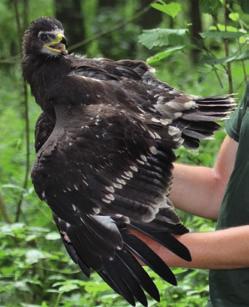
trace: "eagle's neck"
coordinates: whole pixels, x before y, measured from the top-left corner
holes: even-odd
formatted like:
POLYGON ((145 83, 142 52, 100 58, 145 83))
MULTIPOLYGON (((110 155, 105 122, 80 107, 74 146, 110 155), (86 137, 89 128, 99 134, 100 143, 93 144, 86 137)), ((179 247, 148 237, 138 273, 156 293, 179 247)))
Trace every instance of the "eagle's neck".
POLYGON ((30 85, 31 91, 35 98, 37 103, 45 110, 47 106, 47 96, 50 90, 54 85, 59 80, 64 76, 69 73, 71 68, 69 63, 63 56, 59 57, 51 57, 40 55, 26 55, 23 60, 22 67, 23 65, 23 74, 25 79, 30 85))

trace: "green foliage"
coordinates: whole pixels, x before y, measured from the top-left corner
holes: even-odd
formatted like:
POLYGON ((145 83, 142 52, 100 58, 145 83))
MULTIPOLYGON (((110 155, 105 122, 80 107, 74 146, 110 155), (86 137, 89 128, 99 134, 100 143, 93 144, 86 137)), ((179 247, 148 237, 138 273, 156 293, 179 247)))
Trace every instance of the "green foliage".
POLYGON ((153 3, 152 2, 151 6, 156 9, 174 18, 180 13, 181 9, 181 5, 179 3, 175 2, 171 2, 168 4, 161 0, 158 1, 153 3))
MULTIPOLYGON (((3 198, 8 216, 14 221, 16 206, 21 193, 24 192, 23 212, 20 223, 7 224, 1 215, 0 234, 0 305, 4 307, 74 307, 78 306, 95 307, 128 307, 128 304, 110 289, 97 274, 93 274, 89 281, 83 276, 67 255, 62 245, 60 237, 51 221, 51 213, 45 204, 40 202, 34 192, 31 183, 25 191, 22 187, 25 165, 24 122, 21 87, 21 77, 20 66, 16 64, 1 64, 0 71, 1 84, 0 91, 0 193, 3 198)), ((224 65, 231 64, 235 92, 242 93, 247 72, 243 62, 248 60, 248 16, 249 0, 234 1, 234 5, 229 8, 229 24, 225 26, 223 18, 224 14, 223 0, 201 0, 201 15, 203 22, 202 38, 204 45, 201 49, 201 61, 198 66, 193 67, 189 55, 192 49, 188 1, 156 1, 151 6, 163 14, 162 24, 153 29, 143 31, 137 20, 127 23, 124 27, 102 36, 88 45, 88 54, 95 56, 103 55, 116 58, 134 58, 143 59, 155 67, 159 78, 184 91, 198 95, 206 95, 223 94, 227 92, 226 72, 224 65), (226 57, 224 52, 224 39, 228 40, 230 52, 226 57)), ((208 271, 174 269, 180 286, 172 287, 150 272, 159 288, 162 297, 161 303, 149 302, 149 306, 166 307, 197 307, 206 305, 208 294, 208 271)), ((101 30, 108 31, 121 22, 130 19, 139 8, 140 2, 130 1, 117 1, 117 6, 100 8, 97 1, 82 1, 82 6, 86 16, 86 30, 88 36, 96 34, 101 30)), ((17 52, 17 36, 13 9, 8 7, 9 1, 1 1, 0 6, 1 19, 0 24, 1 31, 0 36, 1 50, 0 59, 14 60, 17 52)), ((215 134, 214 142, 204 141, 198 151, 187 151, 182 147, 177 151, 178 161, 190 164, 212 166, 224 135, 222 130, 215 134)), ((179 212, 185 224, 193 231, 210 231, 214 229, 214 222, 179 212)), ((30 20, 42 15, 53 15, 53 0, 30 1, 30 20)), ((34 161, 33 139, 34 125, 40 111, 33 99, 29 94, 32 157, 34 161)))
POLYGON ((147 63, 150 65, 153 65, 158 63, 159 61, 164 60, 170 56, 170 55, 175 54, 175 52, 182 50, 185 47, 183 46, 174 46, 176 47, 167 48, 167 49, 152 56, 147 59, 147 63))
POLYGON ((141 43, 148 48, 151 49, 154 47, 170 46, 174 46, 174 45, 183 43, 184 42, 184 38, 187 32, 187 29, 167 29, 157 28, 159 29, 145 30, 144 30, 142 34, 139 37, 139 42, 141 43))

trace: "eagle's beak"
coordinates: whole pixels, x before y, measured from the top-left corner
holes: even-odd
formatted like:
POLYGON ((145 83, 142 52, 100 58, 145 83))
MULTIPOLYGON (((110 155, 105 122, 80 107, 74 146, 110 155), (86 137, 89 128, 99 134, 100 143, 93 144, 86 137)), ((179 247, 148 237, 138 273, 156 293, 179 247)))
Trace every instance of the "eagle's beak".
POLYGON ((61 33, 57 33, 54 39, 48 43, 47 42, 44 46, 53 53, 61 54, 65 55, 69 53, 68 52, 66 48, 67 42, 65 36, 61 33))

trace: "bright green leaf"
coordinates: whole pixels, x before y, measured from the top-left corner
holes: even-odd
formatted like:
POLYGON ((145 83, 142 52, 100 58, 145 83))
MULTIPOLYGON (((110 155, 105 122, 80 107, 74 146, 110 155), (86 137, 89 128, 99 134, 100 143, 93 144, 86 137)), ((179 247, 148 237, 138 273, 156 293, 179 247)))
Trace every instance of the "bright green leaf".
POLYGON ((229 14, 229 18, 233 21, 238 21, 239 19, 239 13, 233 12, 229 14))
POLYGON ((153 65, 166 58, 170 56, 176 52, 181 50, 185 47, 183 46, 177 46, 175 47, 169 48, 163 51, 158 53, 153 56, 148 58, 147 61, 147 62, 149 65, 153 65))
POLYGON ((211 26, 210 25, 209 30, 218 31, 216 30, 220 31, 233 32, 237 32, 246 33, 246 31, 244 29, 235 27, 235 26, 226 25, 222 24, 218 24, 215 26, 211 26))
POLYGON ((239 43, 242 44, 248 44, 249 42, 249 35, 247 34, 242 36, 239 38, 239 43))
POLYGON ((161 0, 160 1, 152 3, 151 6, 156 9, 174 18, 178 15, 181 10, 181 6, 180 4, 176 2, 172 2, 168 4, 161 0))
POLYGON ((245 44, 248 40, 249 39, 245 36, 241 36, 239 39, 239 43, 241 44, 245 44))

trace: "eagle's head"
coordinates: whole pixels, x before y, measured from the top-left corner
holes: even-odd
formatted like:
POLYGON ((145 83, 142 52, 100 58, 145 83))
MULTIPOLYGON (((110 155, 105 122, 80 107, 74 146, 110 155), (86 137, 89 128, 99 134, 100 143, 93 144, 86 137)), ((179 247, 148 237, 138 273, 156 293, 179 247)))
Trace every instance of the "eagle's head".
POLYGON ((64 55, 68 53, 66 49, 66 39, 64 35, 64 30, 62 24, 57 19, 50 17, 42 17, 32 22, 28 29, 25 32, 23 42, 23 55, 37 55, 44 54, 50 56, 57 57, 61 55, 64 55))

